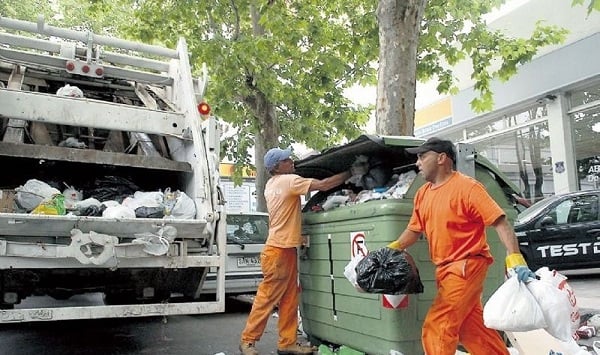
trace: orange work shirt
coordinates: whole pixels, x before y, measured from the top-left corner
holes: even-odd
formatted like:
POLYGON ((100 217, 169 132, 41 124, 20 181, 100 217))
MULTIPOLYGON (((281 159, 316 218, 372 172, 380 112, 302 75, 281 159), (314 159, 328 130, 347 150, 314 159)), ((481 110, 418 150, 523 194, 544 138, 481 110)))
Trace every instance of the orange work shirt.
POLYGON ((420 233, 425 233, 429 246, 431 260, 437 266, 475 256, 486 257, 491 264, 493 260, 486 238, 485 227, 489 226, 505 213, 487 192, 482 184, 470 177, 458 172, 453 172, 452 176, 442 185, 434 187, 429 181, 417 191, 414 201, 414 209, 408 225, 409 230, 420 233))
POLYGON ((273 176, 267 181, 264 194, 269 215, 269 234, 265 245, 269 245, 282 248, 298 247, 302 244, 301 229, 301 201, 300 196, 307 194, 311 183, 313 179, 305 178, 295 174, 284 174, 273 176))

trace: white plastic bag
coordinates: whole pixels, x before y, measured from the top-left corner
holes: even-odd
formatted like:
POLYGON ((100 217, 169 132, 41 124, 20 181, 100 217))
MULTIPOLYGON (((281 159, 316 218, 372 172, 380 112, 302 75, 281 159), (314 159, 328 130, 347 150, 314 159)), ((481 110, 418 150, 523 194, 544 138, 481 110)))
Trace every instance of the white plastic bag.
POLYGON ((355 288, 360 289, 357 282, 357 278, 356 267, 359 262, 364 258, 364 255, 358 254, 352 258, 349 263, 345 266, 344 271, 344 275, 350 282, 355 288))
POLYGON ((30 179, 22 186, 15 188, 16 196, 15 196, 17 204, 22 208, 30 211, 37 207, 43 200, 49 199, 53 196, 60 193, 59 189, 54 188, 42 181, 35 179, 30 179))
POLYGON ((139 205, 138 207, 142 206, 143 207, 159 207, 163 205, 164 196, 163 192, 159 191, 149 191, 151 192, 136 191, 133 196, 135 200, 139 205))
POLYGON ((134 211, 129 208, 125 206, 119 205, 110 205, 112 206, 107 206, 107 207, 102 213, 102 217, 111 218, 115 218, 119 219, 124 218, 136 218, 135 211, 134 211))
POLYGON ((75 208, 78 209, 83 210, 91 206, 94 206, 100 208, 101 204, 102 203, 98 200, 94 198, 87 198, 87 199, 79 201, 76 202, 76 204, 75 208))
POLYGON ((541 308, 547 323, 546 331, 553 336, 558 339, 565 342, 570 341, 579 326, 580 321, 580 317, 575 295, 573 291, 566 281, 566 277, 554 270, 550 271, 546 266, 537 270, 536 273, 540 278, 540 280, 534 280, 526 285, 536 299, 541 308))
POLYGON ((483 312, 484 323, 486 327, 493 329, 505 331, 514 331, 519 332, 545 328, 547 324, 541 309, 534 297, 525 285, 518 280, 517 276, 512 276, 501 285, 492 295, 485 305, 483 312))
POLYGON ((81 89, 80 89, 76 86, 71 86, 67 83, 66 85, 58 89, 56 93, 57 96, 62 96, 71 97, 82 98, 85 96, 84 95, 81 89))
POLYGON ((196 214, 196 209, 194 201, 187 195, 181 191, 176 191, 176 195, 177 195, 175 204, 172 209, 170 213, 170 218, 181 219, 191 219, 195 218, 196 214))

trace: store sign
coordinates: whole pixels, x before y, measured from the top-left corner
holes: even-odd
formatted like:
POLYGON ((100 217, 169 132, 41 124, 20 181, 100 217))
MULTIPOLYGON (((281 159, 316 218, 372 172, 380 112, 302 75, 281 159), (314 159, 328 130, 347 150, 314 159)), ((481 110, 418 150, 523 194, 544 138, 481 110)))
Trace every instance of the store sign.
POLYGON ((587 173, 587 181, 590 182, 599 182, 600 180, 600 164, 596 164, 598 165, 590 165, 590 166, 587 173))

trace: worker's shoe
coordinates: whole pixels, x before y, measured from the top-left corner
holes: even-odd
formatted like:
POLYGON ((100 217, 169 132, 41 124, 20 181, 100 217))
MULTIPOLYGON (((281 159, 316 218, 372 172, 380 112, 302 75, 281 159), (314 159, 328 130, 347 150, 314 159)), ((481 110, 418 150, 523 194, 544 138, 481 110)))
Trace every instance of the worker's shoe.
POLYGON ((239 349, 242 355, 259 355, 259 353, 256 348, 254 343, 243 342, 239 344, 239 349))
POLYGON ((313 346, 306 346, 298 344, 294 344, 284 348, 278 349, 277 352, 278 355, 294 355, 309 354, 313 354, 316 350, 317 352, 317 348, 313 346))

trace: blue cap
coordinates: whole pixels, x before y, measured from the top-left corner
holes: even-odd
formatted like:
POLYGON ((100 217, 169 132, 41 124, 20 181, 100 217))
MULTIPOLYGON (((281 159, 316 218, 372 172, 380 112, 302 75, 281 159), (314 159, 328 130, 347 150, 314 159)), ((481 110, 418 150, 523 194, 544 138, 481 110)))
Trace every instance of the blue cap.
POLYGON ((288 159, 292 153, 290 149, 271 148, 265 155, 264 158, 264 164, 266 169, 270 171, 281 161, 288 159))

